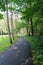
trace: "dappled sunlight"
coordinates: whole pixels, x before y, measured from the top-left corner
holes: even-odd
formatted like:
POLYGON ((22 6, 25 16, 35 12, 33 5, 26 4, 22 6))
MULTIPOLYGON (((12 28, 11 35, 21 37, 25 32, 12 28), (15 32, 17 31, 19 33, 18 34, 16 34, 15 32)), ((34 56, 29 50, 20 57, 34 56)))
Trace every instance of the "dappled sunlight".
MULTIPOLYGON (((24 57, 20 58, 22 56, 22 52, 25 53, 25 52, 24 50, 29 47, 27 46, 29 46, 30 49, 29 50, 28 48, 26 52, 29 51, 29 53, 31 48, 32 53, 30 53, 30 56, 32 54, 32 60, 33 64, 31 62, 32 65, 35 64, 33 65, 42 65, 43 63, 43 0, 0 0, 0 55, 6 51, 8 51, 5 53, 9 56, 11 56, 9 55, 13 53, 11 52, 15 52, 13 55, 15 59, 16 57, 18 61, 20 61, 21 64, 18 63, 16 64, 16 62, 14 59, 15 63, 14 65, 15 65, 31 65, 27 63, 30 63, 31 59, 30 57, 28 58, 27 59, 24 53, 23 55, 23 56, 24 57), (24 62, 21 63, 21 61, 23 61, 24 59, 24 62), (27 45, 28 42, 30 44, 27 45), (18 40, 19 42, 20 43, 17 42, 18 40), (8 52, 10 52, 10 53, 6 53, 8 52), (24 43, 23 41, 24 39, 24 43), (16 47, 15 45, 16 43, 16 47), (22 49, 23 47, 23 51, 22 49)), ((11 58, 11 57, 8 59, 11 64, 9 65, 12 65, 12 61, 13 63, 12 59, 13 57, 11 58), (11 62, 10 61, 9 59, 11 59, 11 62)), ((3 58, 4 56, 5 55, 0 56, 3 58)), ((27 54, 29 55, 28 52, 27 54)), ((6 65, 6 63, 4 64, 6 65)))

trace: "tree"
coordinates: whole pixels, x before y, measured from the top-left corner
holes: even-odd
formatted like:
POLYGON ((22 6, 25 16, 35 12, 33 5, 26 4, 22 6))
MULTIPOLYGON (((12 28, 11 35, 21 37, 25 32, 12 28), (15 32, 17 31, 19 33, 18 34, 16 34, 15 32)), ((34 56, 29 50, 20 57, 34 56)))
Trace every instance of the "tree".
MULTIPOLYGON (((40 17, 40 19, 41 19, 40 15, 41 16, 43 17, 42 15, 43 7, 43 0, 39 1, 41 0, 24 0, 26 1, 21 0, 15 1, 17 0, 13 0, 18 6, 19 7, 18 10, 19 8, 18 12, 19 10, 22 14, 22 18, 26 20, 26 22, 29 21, 27 22, 31 21, 31 31, 33 36, 34 32, 34 27, 33 23, 34 25, 33 18, 36 17, 34 18, 38 17, 36 18, 40 17)), ((35 20, 34 19, 34 21, 35 21, 35 20)), ((37 22, 38 22, 38 21, 37 20, 37 22)), ((28 24, 27 23, 27 25, 28 25, 28 24)), ((38 25, 39 25, 39 24, 38 23, 38 25)), ((42 31, 42 30, 41 29, 41 31, 42 31)))
MULTIPOLYGON (((19 7, 19 10, 22 14, 23 15, 22 18, 26 20, 27 22, 28 20, 28 24, 26 25, 29 25, 29 20, 31 23, 31 30, 33 36, 34 32, 33 34, 34 31, 33 30, 33 26, 32 15, 33 15, 32 12, 33 14, 32 7, 32 1, 31 0, 27 1, 28 0, 22 1, 24 0, 20 1, 20 0, 16 2, 19 7)), ((29 28, 28 26, 27 30, 29 28)), ((29 32, 28 31, 28 33, 29 33, 29 32)))
POLYGON ((11 18, 11 30, 12 38, 14 41, 14 32, 13 21, 13 6, 12 1, 10 6, 11 18))
POLYGON ((6 1, 7 13, 7 22, 8 30, 9 38, 11 45, 13 43, 11 37, 10 28, 9 23, 9 19, 8 10, 8 6, 7 2, 9 1, 6 1))
POLYGON ((8 30, 9 38, 11 45, 13 42, 12 41, 10 28, 9 24, 9 20, 8 9, 9 9, 8 4, 9 4, 13 1, 9 0, 1 0, 0 3, 1 12, 2 11, 7 11, 7 22, 8 30), (2 1, 3 1, 3 2, 2 3, 2 1))

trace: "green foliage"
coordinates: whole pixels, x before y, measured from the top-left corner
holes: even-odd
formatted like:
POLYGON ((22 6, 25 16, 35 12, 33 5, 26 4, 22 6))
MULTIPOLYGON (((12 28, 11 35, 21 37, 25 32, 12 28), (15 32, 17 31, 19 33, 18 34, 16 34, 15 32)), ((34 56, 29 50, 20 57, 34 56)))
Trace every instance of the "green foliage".
POLYGON ((19 32, 22 28, 27 28, 27 23, 26 22, 22 20, 22 22, 17 22, 15 31, 19 32))
MULTIPOLYGON (((33 28, 34 29, 34 32, 36 35, 38 34, 38 35, 40 35, 40 33, 42 34, 43 33, 43 31, 42 31, 43 27, 42 27, 42 24, 43 22, 42 22, 43 20, 42 19, 43 18, 43 0, 25 0, 24 2, 23 0, 18 0, 17 2, 15 1, 16 4, 18 5, 19 9, 18 11, 20 11, 22 13, 22 19, 25 19, 26 20, 26 22, 28 21, 28 23, 30 18, 32 18, 33 28), (35 20, 33 21, 33 19, 35 20), (37 19, 36 18, 37 17, 37 19), (34 18, 35 18, 35 19, 34 18), (41 31, 42 31, 42 32, 41 31), (39 33, 39 34, 38 34, 39 33)), ((29 23, 27 25, 29 24, 29 23)))
POLYGON ((25 36, 25 37, 30 43, 32 49, 33 57, 33 61, 34 65, 42 65, 43 63, 43 39, 42 41, 43 37, 42 35, 42 37, 38 36, 25 36))
POLYGON ((3 19, 3 16, 0 12, 0 19, 3 19))
MULTIPOLYGON (((0 0, 0 10, 2 11, 6 11, 8 9, 12 11, 13 10, 14 11, 21 12, 22 16, 21 20, 22 19, 23 19, 27 22, 17 23, 16 28, 17 33, 19 30, 20 32, 20 29, 28 26, 29 24, 30 26, 29 21, 30 23, 29 19, 31 18, 32 20, 34 32, 35 35, 41 35, 39 36, 29 36, 31 37, 25 36, 25 37, 30 43, 32 48, 33 56, 33 61, 35 65, 42 65, 43 63, 43 35, 42 37, 43 33, 43 0, 3 0, 3 3, 2 0, 0 0), (11 7, 7 8, 6 4, 7 5, 11 3, 13 2, 14 4, 12 8, 11 7), (16 6, 17 7, 14 6, 15 4, 16 6)), ((1 19, 2 17, 2 15, 0 14, 1 19)), ((28 27, 28 29, 29 29, 29 28, 28 27)), ((5 48, 5 47, 4 46, 4 48, 5 48)))
MULTIPOLYGON (((5 5, 13 3, 13 7, 11 8, 10 6, 8 9, 12 11, 14 11, 21 12, 22 16, 22 18, 20 18, 26 20, 27 24, 27 27, 29 23, 28 23, 30 18, 32 18, 32 23, 31 27, 33 25, 34 33, 35 35, 39 34, 38 35, 42 34, 41 35, 43 34, 43 21, 42 23, 43 19, 43 0, 24 0, 26 1, 20 0, 3 0, 3 3, 2 1, 2 0, 0 2, 0 8, 2 11, 6 11, 7 9, 7 6, 5 5), (36 20, 36 18, 37 18, 37 19, 36 20), (28 21, 28 22, 27 23, 27 21, 28 21)), ((20 27, 19 25, 18 29, 22 28, 20 27)), ((24 24, 19 24, 22 26, 24 24)), ((31 29, 32 29, 33 28, 31 28, 31 29)))

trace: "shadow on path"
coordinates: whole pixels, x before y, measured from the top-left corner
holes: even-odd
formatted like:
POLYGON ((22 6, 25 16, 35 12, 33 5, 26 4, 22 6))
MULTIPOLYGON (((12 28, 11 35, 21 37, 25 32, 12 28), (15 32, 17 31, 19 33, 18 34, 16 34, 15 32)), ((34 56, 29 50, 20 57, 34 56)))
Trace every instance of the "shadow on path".
POLYGON ((27 42, 28 41, 21 37, 17 40, 16 44, 13 45, 3 53, 0 55, 0 65, 32 65, 32 58, 31 60, 32 56, 31 49, 29 43, 27 42))

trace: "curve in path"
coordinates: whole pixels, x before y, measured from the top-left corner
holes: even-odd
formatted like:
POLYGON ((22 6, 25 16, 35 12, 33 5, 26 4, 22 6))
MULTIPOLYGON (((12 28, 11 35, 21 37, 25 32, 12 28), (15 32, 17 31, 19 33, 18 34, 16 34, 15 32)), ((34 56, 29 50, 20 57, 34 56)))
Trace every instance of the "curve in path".
POLYGON ((32 56, 31 49, 29 43, 28 43, 26 39, 25 41, 25 39, 21 37, 22 38, 19 38, 16 43, 16 44, 13 45, 3 53, 0 55, 0 65, 32 65, 32 58, 31 60, 32 56))

